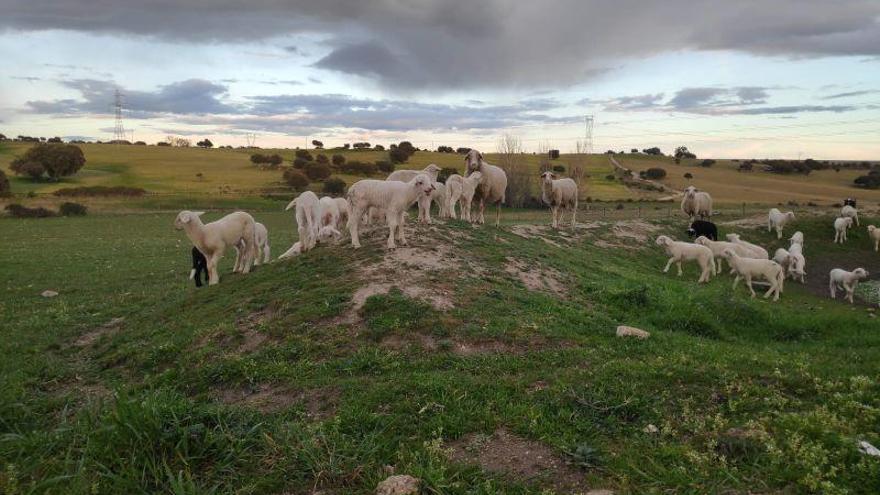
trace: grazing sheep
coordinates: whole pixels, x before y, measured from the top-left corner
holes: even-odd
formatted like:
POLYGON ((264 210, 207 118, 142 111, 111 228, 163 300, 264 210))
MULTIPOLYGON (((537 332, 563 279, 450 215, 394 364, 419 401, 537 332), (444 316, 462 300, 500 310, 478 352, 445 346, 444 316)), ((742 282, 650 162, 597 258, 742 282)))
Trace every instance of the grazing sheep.
POLYGON ((302 253, 302 242, 297 241, 285 252, 277 259, 282 260, 291 257, 296 256, 302 253))
POLYGON ((563 214, 559 209, 567 209, 571 211, 571 226, 573 230, 576 223, 576 214, 578 206, 578 189, 577 184, 573 179, 569 178, 557 179, 555 174, 549 171, 546 171, 541 174, 542 201, 550 207, 551 211, 553 228, 559 229, 560 218, 563 214))
POLYGON ((873 241, 875 253, 879 250, 880 246, 880 228, 870 224, 867 228, 869 238, 873 241))
MULTIPOLYGON (((268 231, 266 227, 261 223, 255 221, 255 259, 254 264, 258 267, 261 263, 261 256, 263 259, 262 263, 269 263, 270 259, 270 249, 268 231)), ((244 242, 241 240, 234 246, 236 254, 234 272, 241 271, 241 265, 242 259, 239 252, 243 249, 244 242)))
POLYGON ((746 247, 751 254, 751 256, 744 256, 747 257, 761 259, 769 259, 769 254, 766 249, 754 244, 745 241, 740 238, 739 234, 731 233, 733 234, 727 234, 726 238, 730 242, 736 243, 746 247))
POLYGON ((795 220, 795 216, 793 212, 790 211, 783 214, 778 208, 773 208, 769 211, 768 218, 768 233, 775 229, 778 239, 782 239, 782 233, 785 226, 788 223, 795 220))
POLYGON ((703 218, 710 218, 712 214, 712 198, 707 192, 700 192, 693 186, 688 186, 684 191, 684 196, 681 203, 681 211, 692 220, 696 217, 703 218))
POLYGON ((332 242, 337 243, 342 239, 343 235, 341 232, 332 225, 326 225, 322 226, 318 233, 317 238, 319 242, 325 242, 334 241, 332 242))
MULTIPOLYGON (((445 184, 446 188, 446 194, 447 212, 449 217, 454 219, 458 218, 456 211, 456 205, 461 197, 462 195, 462 187, 463 177, 457 174, 452 174, 447 179, 445 184)), ((462 211, 462 219, 464 215, 462 211)))
POLYGON ((333 198, 336 203, 339 214, 337 225, 335 226, 337 230, 341 230, 347 225, 348 219, 350 212, 350 206, 347 200, 343 197, 333 198))
POLYGON ((681 262, 693 260, 697 261, 702 270, 698 283, 708 282, 711 275, 717 274, 712 251, 706 246, 673 240, 667 236, 661 235, 656 240, 656 244, 663 247, 666 252, 670 257, 663 271, 666 274, 674 261, 678 269, 678 276, 682 276, 681 262))
POLYGON ((208 276, 207 261, 204 255, 195 247, 193 247, 191 252, 192 260, 192 267, 189 278, 195 280, 196 287, 202 287, 203 283, 202 280, 203 276, 206 283, 208 280, 208 276))
POLYGON ((472 207, 472 202, 476 192, 476 190, 482 180, 482 173, 477 171, 464 178, 462 182, 462 191, 460 199, 460 208, 462 218, 469 222, 473 221, 471 213, 472 207))
MULTIPOLYGON (((718 241, 717 232, 717 226, 713 223, 709 221, 699 220, 694 220, 687 231, 687 235, 692 238, 703 236, 713 241, 718 241)), ((720 252, 716 254, 720 256, 720 252)))
POLYGON ((794 280, 799 280, 802 284, 805 283, 805 266, 806 262, 804 257, 800 250, 790 252, 790 258, 788 268, 788 275, 794 280))
MULTIPOLYGON (((409 182, 419 174, 427 174, 436 188, 438 172, 442 169, 435 164, 430 164, 421 171, 413 170, 398 170, 391 173, 385 180, 390 181, 409 182)), ((418 204, 419 213, 418 220, 423 223, 431 224, 430 213, 431 200, 440 202, 434 198, 434 193, 431 197, 421 199, 418 204)), ((441 205, 441 212, 443 207, 441 205)))
POLYGON ((336 226, 339 222, 339 218, 341 214, 339 210, 339 206, 336 199, 326 196, 320 198, 319 203, 321 213, 320 218, 319 229, 325 226, 336 226))
POLYGON ((830 271, 829 276, 829 282, 830 298, 836 299, 836 290, 839 288, 845 290, 846 294, 845 299, 854 304, 853 298, 854 292, 860 280, 866 278, 869 274, 864 268, 857 268, 852 271, 848 271, 837 268, 830 271))
POLYGON ((784 268, 787 269, 791 260, 791 255, 789 251, 783 248, 778 248, 775 253, 772 259, 784 268))
POLYGON ((200 216, 205 212, 194 212, 185 210, 178 213, 173 226, 178 230, 183 230, 196 248, 205 256, 209 277, 209 285, 219 284, 219 275, 217 268, 220 259, 228 248, 233 247, 243 239, 241 273, 249 273, 254 260, 255 244, 255 222, 252 216, 244 212, 234 212, 216 221, 206 224, 201 221, 200 216))
POLYGON ((371 207, 382 207, 385 211, 385 215, 389 228, 389 234, 387 245, 389 249, 395 249, 395 233, 397 233, 401 244, 407 245, 404 233, 404 221, 407 209, 418 200, 428 197, 435 189, 434 183, 426 174, 419 174, 409 182, 369 180, 362 180, 357 182, 350 187, 347 195, 351 208, 348 225, 352 241, 352 247, 360 248, 358 233, 359 224, 364 213, 371 207))
POLYGON ((483 160, 483 155, 475 149, 471 149, 464 157, 469 176, 476 172, 481 172, 480 182, 476 190, 475 196, 479 201, 480 208, 477 220, 481 225, 485 223, 484 211, 486 203, 497 205, 496 214, 496 228, 500 225, 501 204, 505 201, 505 197, 508 180, 506 174, 503 169, 492 165, 483 160))
POLYGON ((858 214, 858 210, 854 206, 846 205, 841 208, 840 217, 844 217, 853 218, 855 222, 856 226, 860 226, 859 221, 858 214))
POLYGON ((748 257, 752 255, 752 251, 744 245, 731 242, 721 241, 714 241, 705 236, 700 236, 693 242, 696 244, 702 245, 708 248, 712 251, 715 260, 717 264, 716 271, 717 273, 721 273, 723 266, 723 251, 726 249, 732 249, 741 256, 748 257))
POLYGON ((839 217, 835 219, 834 224, 835 232, 834 243, 838 243, 843 244, 847 239, 847 230, 852 226, 853 220, 851 217, 839 217))
POLYGON ((312 191, 305 191, 287 205, 285 211, 295 207, 295 217, 297 224, 298 236, 302 244, 301 251, 305 252, 313 248, 317 241, 317 235, 321 225, 321 203, 317 196, 312 191))
POLYGON ((774 294, 773 300, 777 301, 783 289, 785 274, 784 269, 779 264, 772 260, 739 257, 733 249, 726 249, 723 254, 728 263, 733 269, 736 275, 733 285, 734 291, 740 279, 744 279, 752 297, 757 297, 752 285, 752 278, 762 278, 766 280, 770 283, 770 287, 763 297, 766 298, 774 294))

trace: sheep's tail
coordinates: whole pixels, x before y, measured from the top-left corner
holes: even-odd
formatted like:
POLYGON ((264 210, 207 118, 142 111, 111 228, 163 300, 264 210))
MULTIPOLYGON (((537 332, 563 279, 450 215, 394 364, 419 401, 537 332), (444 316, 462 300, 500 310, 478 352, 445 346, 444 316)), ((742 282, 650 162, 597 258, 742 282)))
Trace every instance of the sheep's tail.
POLYGON ((192 280, 195 278, 196 270, 194 267, 190 272, 189 279, 192 280))
POLYGON ((295 207, 298 198, 295 198, 286 206, 285 211, 287 211, 295 207))

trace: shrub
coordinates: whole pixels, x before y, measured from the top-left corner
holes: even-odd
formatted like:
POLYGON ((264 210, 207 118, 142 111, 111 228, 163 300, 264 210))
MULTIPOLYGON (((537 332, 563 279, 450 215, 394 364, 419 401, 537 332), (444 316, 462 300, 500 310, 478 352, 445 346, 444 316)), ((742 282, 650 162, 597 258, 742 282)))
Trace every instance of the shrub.
POLYGON ((687 146, 681 146, 677 148, 674 153, 675 160, 686 159, 695 159, 696 155, 688 150, 687 146))
POLYGON ((296 190, 303 190, 309 185, 309 179, 303 173, 295 169, 286 169, 283 174, 283 179, 287 185, 296 190))
POLYGON ((327 179, 324 183, 323 188, 323 192, 327 194, 336 195, 342 195, 345 191, 346 183, 341 179, 337 177, 332 177, 327 179))
POLYGON ((395 147, 389 151, 389 160, 394 164, 400 164, 405 163, 408 159, 410 155, 405 151, 399 148, 395 147))
POLYGON ((665 169, 657 167, 653 167, 641 172, 640 175, 643 178, 655 180, 664 178, 667 174, 665 169))
POLYGON ((322 154, 318 154, 315 159, 316 163, 323 164, 328 164, 329 160, 326 155, 322 154))
POLYGON ((19 204, 9 204, 5 208, 11 216, 18 218, 42 218, 55 216, 55 213, 43 207, 33 208, 25 207, 19 204))
POLYGON ((60 197, 82 197, 105 196, 142 196, 147 193, 144 189, 132 187, 120 186, 82 186, 84 187, 66 188, 59 189, 53 192, 53 195, 60 197))
POLYGON ((880 174, 873 172, 869 174, 857 177, 854 181, 855 185, 867 189, 876 189, 880 188, 880 174))
POLYGON ((10 190, 10 186, 9 181, 4 171, 0 168, 0 196, 9 194, 10 190))
POLYGON ((333 165, 338 166, 344 164, 346 161, 345 156, 344 156, 340 154, 334 154, 332 157, 332 161, 333 165))
POLYGON ((395 165, 389 161, 382 160, 374 162, 378 170, 383 172, 388 173, 394 172, 395 168, 395 165))
POLYGON ((156 146, 163 147, 170 147, 170 143, 163 141, 156 143, 156 146))
POLYGON ((684 178, 689 180, 692 179, 693 179, 693 175, 689 172, 688 172, 684 174, 684 178))
POLYGON ((301 158, 305 160, 306 161, 313 161, 313 158, 310 152, 306 150, 296 150, 295 155, 296 158, 301 158))
POLYGON ((18 175, 24 175, 29 176, 32 180, 36 180, 43 176, 45 169, 39 162, 25 162, 16 160, 11 164, 10 169, 18 175))
POLYGON ((34 172, 38 169, 31 164, 35 163, 40 165, 51 180, 57 180, 61 177, 73 175, 81 169, 86 162, 83 152, 78 146, 69 144, 37 144, 31 148, 20 158, 13 161, 10 168, 18 174, 17 167, 26 167, 29 172, 25 173, 35 179, 39 178, 42 174, 35 176, 34 172))
POLYGON ((209 139, 205 138, 205 139, 196 143, 197 146, 201 148, 211 148, 214 146, 212 142, 209 139))
POLYGON ((642 152, 649 155, 662 156, 663 154, 659 147, 654 147, 650 148, 647 148, 642 150, 642 152))
POLYGON ((382 145, 379 144, 375 145, 373 149, 377 151, 384 151, 385 149, 386 148, 382 145))
POLYGON ((444 153, 454 153, 455 150, 450 146, 444 146, 442 145, 437 147, 437 152, 444 153))
POLYGON ((293 167, 296 169, 303 169, 309 163, 307 160, 298 157, 293 160, 293 167))
POLYGON ((605 179, 609 181, 613 181, 616 179, 615 175, 611 174, 609 174, 605 176, 605 179))
POLYGON ((554 172, 565 173, 566 169, 564 165, 555 165, 551 168, 554 172))
POLYGON ((313 181, 317 181, 322 180, 327 178, 331 175, 331 171, 330 167, 326 164, 313 162, 306 165, 305 172, 307 177, 313 181))
POLYGON ((352 160, 343 164, 338 167, 339 171, 355 175, 370 175, 376 173, 377 169, 376 165, 372 163, 367 163, 356 160, 352 160))
POLYGON ((704 159, 700 164, 701 167, 705 167, 706 168, 710 167, 716 163, 717 162, 713 159, 704 159))
POLYGON ((70 202, 65 202, 60 205, 59 211, 62 216, 82 216, 86 215, 87 207, 78 203, 70 202))
POLYGON ((458 174, 458 169, 451 167, 443 167, 438 174, 437 178, 438 182, 445 183, 449 176, 454 174, 458 174))

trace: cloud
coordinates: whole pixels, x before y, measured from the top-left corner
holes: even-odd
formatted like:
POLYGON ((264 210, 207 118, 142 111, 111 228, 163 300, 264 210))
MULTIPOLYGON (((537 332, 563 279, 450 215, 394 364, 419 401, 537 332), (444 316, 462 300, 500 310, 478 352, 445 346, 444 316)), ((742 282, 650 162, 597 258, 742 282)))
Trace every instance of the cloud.
MULTIPOLYGON (((176 0, 172 13, 149 2, 97 0, 7 0, 0 23, 0 29, 33 30, 57 29, 128 36, 147 36, 171 41, 244 43, 305 33, 327 39, 328 52, 319 55, 318 68, 371 78, 390 88, 456 90, 473 87, 563 87, 597 76, 597 72, 628 57, 641 57, 681 50, 731 50, 754 54, 791 57, 848 56, 880 57, 880 3, 875 0, 790 0, 727 2, 712 0, 668 0, 663 2, 584 0, 549 0, 545 2, 525 2, 518 0, 331 0, 316 2, 309 0, 253 0, 244 10, 236 0, 215 0, 207 9, 204 0, 176 0)), ((300 49, 292 45, 283 48, 284 55, 296 54, 300 49)))
POLYGON ((880 90, 862 90, 860 91, 855 91, 839 93, 825 96, 824 96, 819 99, 826 100, 837 99, 854 97, 880 93, 880 90))
POLYGON ((29 82, 34 82, 39 81, 43 78, 35 76, 10 76, 11 79, 15 80, 19 80, 29 82))

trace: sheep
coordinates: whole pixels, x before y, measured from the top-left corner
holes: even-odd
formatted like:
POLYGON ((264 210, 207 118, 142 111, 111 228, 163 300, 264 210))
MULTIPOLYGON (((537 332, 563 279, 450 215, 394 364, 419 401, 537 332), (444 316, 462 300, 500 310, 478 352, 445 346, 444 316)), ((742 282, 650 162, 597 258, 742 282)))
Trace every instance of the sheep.
POLYGON ((783 213, 777 208, 773 208, 769 210, 768 219, 768 233, 775 229, 778 239, 782 239, 782 233, 785 226, 788 222, 795 220, 795 214, 791 211, 783 213))
POLYGON ((465 156, 464 160, 467 165, 468 175, 478 172, 482 173, 478 187, 476 189, 476 195, 479 201, 480 208, 477 220, 481 225, 485 223, 484 211, 486 203, 497 205, 495 227, 500 226, 501 205, 505 200, 506 191, 508 180, 505 171, 484 161, 482 153, 472 148, 465 156))
MULTIPOLYGON (((409 182, 419 174, 427 174, 436 188, 437 184, 437 176, 441 169, 435 164, 430 164, 421 171, 413 170, 398 170, 391 173, 385 180, 390 181, 409 182)), ((434 198, 434 193, 432 197, 420 199, 418 206, 419 212, 418 221, 431 224, 430 213, 431 200, 440 201, 434 198)), ((441 213, 443 208, 441 205, 441 213)))
POLYGON ((740 238, 739 234, 732 233, 726 235, 727 241, 739 244, 747 248, 750 252, 752 256, 744 256, 747 257, 761 259, 769 259, 769 253, 763 248, 757 245, 745 241, 740 238))
POLYGON ((358 229, 363 213, 371 207, 379 207, 384 208, 389 230, 387 246, 390 250, 396 248, 395 239, 395 231, 398 235, 401 244, 407 245, 404 233, 404 219, 408 208, 418 200, 428 197, 435 189, 434 183, 427 174, 419 174, 408 182, 369 180, 362 180, 357 182, 350 187, 347 195, 351 208, 348 226, 352 241, 352 247, 360 248, 358 229))
POLYGON ((804 236, 802 232, 800 231, 796 231, 789 240, 791 245, 799 244, 802 247, 804 243, 804 236))
POLYGON ((205 212, 196 212, 185 210, 179 212, 174 222, 174 227, 178 230, 184 230, 187 236, 193 244, 206 258, 209 277, 209 285, 215 285, 220 282, 217 267, 220 259, 228 248, 236 245, 239 241, 243 239, 241 273, 249 273, 254 260, 255 242, 255 222, 252 216, 242 211, 232 213, 216 221, 206 224, 201 221, 200 217, 205 212))
POLYGON ((713 253, 717 264, 716 272, 720 274, 723 267, 723 251, 726 249, 732 249, 741 256, 746 257, 750 257, 753 253, 749 248, 741 244, 723 241, 714 241, 705 236, 700 236, 693 242, 696 244, 702 245, 710 249, 713 253))
POLYGON ((347 224, 350 211, 350 207, 348 201, 343 197, 333 198, 336 203, 339 214, 337 225, 334 227, 338 230, 342 230, 347 224))
POLYGON ((662 235, 656 239, 656 244, 664 247, 666 253, 671 256, 662 272, 667 273, 672 263, 675 262, 678 269, 678 276, 682 275, 681 261, 687 261, 696 260, 701 268, 701 275, 697 283, 709 282, 710 276, 717 274, 712 251, 706 246, 671 240, 668 236, 662 235))
POLYGON ((857 207, 856 200, 853 198, 849 197, 844 200, 843 204, 846 205, 853 206, 851 207, 855 208, 857 207))
POLYGON ((557 179, 555 173, 548 171, 544 171, 541 175, 542 180, 541 185, 543 202, 549 206, 551 210, 553 228, 558 229, 562 213, 559 208, 571 210, 571 226, 574 230, 576 223, 576 216, 578 205, 578 187, 576 182, 570 178, 557 179))
POLYGON ((712 198, 707 192, 698 192, 694 186, 688 186, 685 190, 681 205, 681 211, 691 219, 697 217, 704 218, 702 217, 710 218, 712 214, 712 198))
POLYGON ((477 171, 462 179, 462 191, 460 199, 460 205, 461 215, 466 221, 471 222, 472 220, 471 210, 472 202, 476 192, 476 190, 482 180, 482 172, 477 171))
POLYGON ((338 242, 342 239, 343 235, 335 226, 331 225, 326 225, 320 228, 318 233, 317 238, 319 242, 327 242, 332 240, 334 242, 338 242))
POLYGON ((789 251, 783 248, 778 248, 775 253, 772 259, 784 268, 787 269, 791 260, 791 255, 789 251))
POLYGON ((860 280, 866 278, 869 274, 864 268, 857 268, 852 271, 848 271, 838 268, 829 271, 829 282, 830 298, 836 299, 836 290, 839 288, 845 290, 846 293, 845 300, 847 300, 852 304, 854 303, 853 298, 854 292, 860 280))
POLYGON ((847 239, 847 229, 852 226, 853 220, 851 217, 839 217, 835 219, 834 224, 835 232, 834 243, 838 243, 843 244, 847 239))
POLYGON ((313 248, 317 241, 317 235, 321 225, 321 203, 317 196, 312 191, 305 191, 289 203, 285 209, 288 210, 295 207, 295 217, 297 224, 297 228, 299 239, 302 243, 300 251, 305 252, 313 248))
POLYGON ((434 189, 426 202, 426 207, 419 210, 420 218, 419 220, 425 223, 431 223, 430 216, 430 208, 432 202, 437 202, 439 211, 437 215, 441 218, 448 218, 448 211, 446 199, 446 188, 445 184, 438 182, 433 182, 434 189))
POLYGON ((285 252, 277 259, 282 260, 291 257, 296 256, 302 253, 302 241, 297 241, 285 252))
POLYGON ((192 261, 192 267, 189 278, 195 280, 196 287, 202 287, 202 281, 203 275, 206 282, 208 281, 207 261, 204 255, 194 246, 191 251, 192 261))
POLYGON ((740 256, 732 249, 725 249, 723 255, 736 274, 733 286, 734 291, 740 279, 744 279, 749 290, 752 298, 757 297, 752 285, 752 279, 760 277, 765 279, 770 283, 770 287, 763 297, 766 299, 772 294, 774 294, 773 301, 778 301, 779 296, 783 289, 785 274, 783 267, 773 260, 765 259, 745 258, 740 256))
MULTIPOLYGON (((687 235, 692 238, 704 236, 713 241, 718 241, 717 232, 717 226, 713 223, 709 221, 699 220, 694 220, 690 225, 687 231, 687 235)), ((718 255, 720 255, 719 251, 718 255)))
POLYGON ((805 281, 805 265, 806 263, 805 258, 800 250, 790 252, 790 258, 788 268, 788 274, 793 280, 797 279, 803 284, 805 281))
MULTIPOLYGON (((267 228, 261 223, 255 221, 255 259, 254 264, 258 267, 261 263, 261 256, 263 259, 262 263, 269 263, 270 259, 270 248, 268 232, 267 228)), ((241 271, 241 265, 242 259, 239 252, 243 249, 243 240, 240 240, 234 247, 236 255, 234 266, 235 266, 234 272, 241 271)))
POLYGON ((327 196, 319 198, 320 214, 319 230, 325 226, 336 226, 339 222, 339 218, 341 214, 339 210, 339 206, 335 199, 327 196))
POLYGON ((841 209, 840 213, 840 217, 846 217, 853 218, 855 222, 856 226, 860 226, 858 215, 858 210, 854 206, 848 205, 844 205, 841 209))
MULTIPOLYGON (((462 196, 463 176, 456 174, 451 174, 446 180, 445 187, 446 185, 446 193, 447 213, 449 217, 454 219, 458 218, 456 211, 456 205, 461 197, 462 196)), ((464 218, 464 214, 462 209, 462 218, 464 218)))
POLYGON ((875 253, 880 249, 880 228, 870 224, 867 228, 869 239, 873 241, 875 253))

